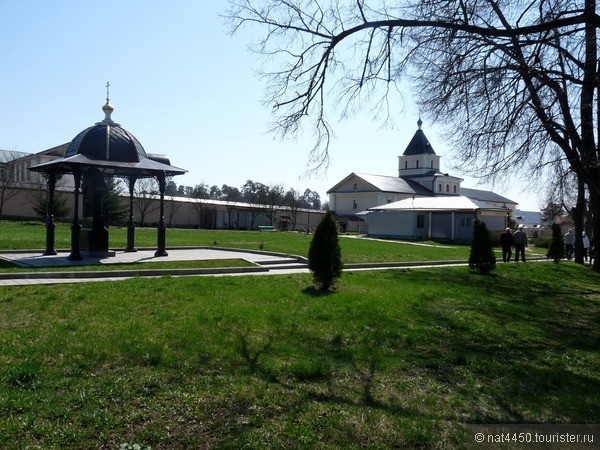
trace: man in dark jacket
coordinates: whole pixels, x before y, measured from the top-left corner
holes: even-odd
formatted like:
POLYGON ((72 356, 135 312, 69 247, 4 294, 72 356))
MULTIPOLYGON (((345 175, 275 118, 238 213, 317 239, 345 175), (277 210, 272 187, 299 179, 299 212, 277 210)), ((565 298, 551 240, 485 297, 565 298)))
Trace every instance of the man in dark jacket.
POLYGON ((509 262, 511 258, 512 254, 512 249, 511 249, 514 244, 513 236, 510 228, 506 228, 505 232, 500 235, 499 243, 502 249, 503 262, 509 262))
POLYGON ((515 262, 518 262, 519 258, 519 254, 521 253, 522 261, 525 262, 525 249, 527 246, 527 240, 528 242, 527 236, 523 230, 523 226, 524 225, 520 224, 518 230, 514 233, 513 238, 514 245, 515 249, 515 262))

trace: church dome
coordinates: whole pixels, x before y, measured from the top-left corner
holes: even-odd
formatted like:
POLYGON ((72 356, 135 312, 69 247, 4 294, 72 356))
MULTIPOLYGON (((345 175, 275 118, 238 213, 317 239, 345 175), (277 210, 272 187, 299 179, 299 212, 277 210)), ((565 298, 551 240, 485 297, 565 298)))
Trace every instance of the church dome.
POLYGON ((418 129, 402 155, 406 156, 410 156, 427 154, 432 155, 436 154, 424 133, 422 129, 423 122, 420 117, 417 123, 418 129))
POLYGON ((98 160, 116 162, 139 162, 146 157, 146 153, 140 142, 129 132, 113 121, 110 116, 114 110, 107 97, 107 102, 102 108, 106 116, 104 120, 82 131, 74 138, 65 152, 64 158, 66 158, 80 154, 92 160, 98 160))

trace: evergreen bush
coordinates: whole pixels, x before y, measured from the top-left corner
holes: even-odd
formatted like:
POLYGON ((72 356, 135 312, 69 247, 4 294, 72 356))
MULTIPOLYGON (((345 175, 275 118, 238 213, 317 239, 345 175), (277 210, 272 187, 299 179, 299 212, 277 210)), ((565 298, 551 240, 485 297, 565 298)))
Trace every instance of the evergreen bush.
POLYGON ((321 220, 316 229, 309 248, 308 261, 309 268, 313 275, 313 279, 317 288, 322 291, 330 290, 333 286, 337 278, 341 276, 342 269, 341 254, 336 223, 331 212, 328 210, 321 220))
POLYGON ((552 237, 547 253, 547 257, 553 259, 555 263, 559 263, 561 259, 565 258, 565 246, 564 239, 561 228, 557 223, 553 223, 552 228, 552 237))
POLYGON ((495 268, 496 262, 496 257, 493 250, 493 245, 490 233, 485 223, 477 219, 474 222, 473 236, 469 260, 469 267, 473 269, 477 268, 481 274, 488 274, 495 268))

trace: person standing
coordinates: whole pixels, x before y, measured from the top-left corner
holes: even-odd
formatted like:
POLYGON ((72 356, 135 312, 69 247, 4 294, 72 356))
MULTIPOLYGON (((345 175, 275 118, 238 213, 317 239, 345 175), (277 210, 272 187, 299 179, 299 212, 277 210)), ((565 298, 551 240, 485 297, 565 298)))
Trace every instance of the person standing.
POLYGON ((590 246, 590 242, 588 236, 587 238, 586 232, 582 232, 583 251, 584 261, 587 262, 588 258, 588 251, 590 246))
POLYGON ((527 236, 523 230, 523 226, 524 225, 520 224, 517 231, 513 234, 513 239, 515 250, 515 262, 518 262, 519 258, 519 254, 521 254, 522 262, 525 262, 525 249, 527 246, 527 240, 528 242, 527 236))
POLYGON ((568 230, 564 237, 566 249, 566 256, 568 260, 571 260, 573 255, 574 249, 574 247, 575 237, 572 231, 572 229, 568 229, 568 230))
POLYGON ((510 262, 512 254, 512 247, 514 244, 513 236, 510 228, 506 228, 505 232, 501 234, 499 239, 499 243, 502 249, 503 263, 510 262))

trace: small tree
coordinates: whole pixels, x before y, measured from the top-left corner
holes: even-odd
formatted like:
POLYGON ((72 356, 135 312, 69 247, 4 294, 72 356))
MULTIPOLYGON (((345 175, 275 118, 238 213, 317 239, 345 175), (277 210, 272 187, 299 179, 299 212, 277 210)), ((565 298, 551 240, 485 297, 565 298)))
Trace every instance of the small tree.
POLYGON ((332 288, 337 278, 341 276, 342 269, 341 254, 338 237, 337 226, 331 211, 327 211, 316 228, 309 250, 309 268, 313 275, 313 279, 317 288, 322 291, 327 291, 332 288))
MULTIPOLYGON (((69 199, 61 192, 55 191, 52 203, 53 207, 53 217, 58 218, 65 219, 69 218, 70 214, 69 199)), ((33 191, 32 191, 30 195, 33 209, 38 216, 45 217, 47 213, 47 197, 46 192, 41 185, 33 191)))
POLYGON ((552 223, 552 237, 547 253, 547 258, 553 258, 555 263, 559 263, 561 259, 565 257, 565 246, 564 239, 560 225, 556 223, 552 223))
POLYGON ((488 274, 495 268, 496 262, 496 258, 493 249, 492 239, 485 223, 477 219, 474 221, 474 228, 469 261, 469 268, 477 268, 481 274, 488 274))
POLYGON ((121 194, 123 190, 121 184, 120 180, 116 179, 113 177, 105 177, 106 190, 102 199, 102 211, 106 224, 115 226, 125 223, 128 215, 128 209, 122 200, 121 194))

